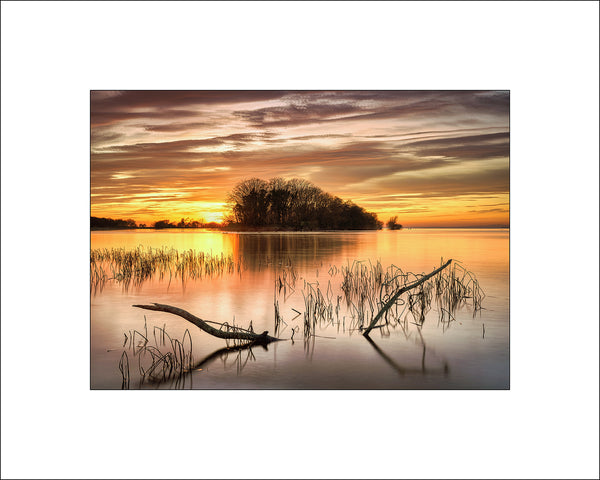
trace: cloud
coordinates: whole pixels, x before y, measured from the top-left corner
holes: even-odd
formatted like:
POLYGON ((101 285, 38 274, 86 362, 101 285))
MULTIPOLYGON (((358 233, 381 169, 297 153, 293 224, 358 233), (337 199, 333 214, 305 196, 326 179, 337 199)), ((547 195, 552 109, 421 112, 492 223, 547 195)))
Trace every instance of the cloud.
POLYGON ((143 126, 146 131, 155 132, 159 132, 163 133, 167 132, 185 132, 191 130, 195 130, 199 128, 212 126, 207 122, 189 122, 187 123, 174 123, 155 125, 149 125, 143 126))
POLYGON ((147 90, 102 91, 92 91, 90 96, 92 110, 99 109, 108 109, 116 107, 120 109, 135 108, 171 108, 177 106, 204 105, 242 103, 277 99, 286 95, 286 91, 263 90, 147 90))
POLYGON ((452 116, 459 114, 469 113, 474 117, 464 120, 468 123, 479 123, 477 116, 482 115, 499 116, 508 118, 509 98, 508 92, 437 91, 433 92, 405 91, 357 92, 288 92, 286 99, 291 103, 281 106, 232 112, 255 128, 277 128, 336 122, 394 119, 429 116, 434 117, 452 116))
POLYGON ((293 141, 297 141, 301 140, 303 141, 330 138, 328 139, 335 138, 346 138, 354 136, 351 134, 322 134, 318 135, 311 135, 292 137, 286 140, 293 141))
POLYGON ((118 132, 113 131, 109 129, 103 128, 95 128, 91 130, 90 139, 91 145, 97 146, 101 146, 107 143, 110 143, 121 139, 125 136, 118 132))
POLYGON ((432 139, 411 142, 401 145, 400 149, 404 151, 409 151, 420 157, 433 157, 438 156, 463 160, 474 159, 483 159, 504 157, 508 157, 510 152, 509 139, 509 132, 502 132, 500 133, 454 137, 450 138, 432 139))
MULTIPOLYGON (((299 149, 296 145, 272 147, 268 146, 251 150, 234 150, 221 152, 207 151, 195 151, 196 148, 223 145, 244 145, 266 137, 260 133, 243 133, 205 139, 120 145, 99 149, 92 154, 93 172, 110 174, 116 172, 132 176, 136 179, 154 177, 158 180, 181 181, 188 185, 194 179, 199 182, 215 181, 219 177, 228 178, 230 187, 245 176, 271 177, 278 176, 300 176, 320 184, 325 184, 337 189, 342 189, 347 185, 361 184, 369 180, 404 173, 428 171, 451 164, 443 158, 427 158, 408 152, 402 152, 393 144, 383 141, 351 141, 332 147, 317 147, 314 143, 299 149)), ((93 177, 93 184, 98 185, 101 177, 93 177)))
POLYGON ((285 92, 273 91, 218 91, 214 90, 200 91, 186 91, 182 90, 158 91, 132 90, 128 91, 90 91, 90 98, 91 126, 110 125, 126 120, 155 119, 172 120, 184 117, 192 117, 201 114, 198 108, 189 108, 222 104, 231 104, 278 99, 285 95, 285 92))
POLYGON ((200 112, 191 110, 169 109, 170 110, 148 111, 118 110, 115 111, 111 110, 104 111, 100 110, 92 110, 90 114, 91 127, 114 125, 122 121, 147 119, 170 120, 175 118, 197 116, 200 112))
POLYGON ((359 106, 349 103, 336 103, 332 104, 320 103, 296 103, 283 106, 263 108, 254 110, 250 110, 234 111, 233 114, 249 123, 253 128, 270 128, 290 126, 319 122, 339 116, 361 111, 359 106))
POLYGON ((362 185, 362 190, 366 193, 372 192, 377 193, 383 191, 393 193, 418 193, 421 199, 437 197, 450 197, 455 196, 509 193, 510 179, 508 168, 498 167, 482 169, 468 173, 458 172, 431 172, 425 176, 403 175, 396 175, 385 178, 379 178, 373 182, 362 185))
POLYGON ((270 139, 274 135, 268 132, 258 132, 256 133, 242 133, 199 139, 192 139, 156 142, 144 142, 140 143, 112 145, 104 147, 93 148, 91 155, 92 168, 98 170, 116 169, 121 170, 148 170, 170 168, 178 168, 187 169, 196 167, 199 162, 208 162, 215 159, 223 160, 227 158, 222 152, 197 149, 208 149, 225 145, 239 148, 252 143, 270 139))
POLYGON ((469 212, 482 214, 483 213, 497 213, 499 212, 504 213, 509 211, 508 205, 507 204, 505 208, 482 209, 475 209, 469 210, 469 212))
POLYGON ((509 140, 509 132, 502 132, 498 133, 453 137, 446 138, 416 141, 405 144, 418 147, 437 146, 462 145, 484 142, 505 141, 509 140))
POLYGON ((509 92, 486 91, 127 91, 123 92, 93 91, 91 95, 91 172, 92 204, 122 206, 124 212, 139 211, 145 202, 166 203, 173 206, 183 199, 187 202, 221 202, 234 184, 245 178, 299 177, 309 179, 325 190, 345 198, 364 200, 366 204, 385 211, 385 205, 405 206, 413 212, 417 203, 422 212, 430 210, 429 199, 450 198, 473 195, 474 200, 460 206, 465 214, 474 214, 469 209, 501 215, 506 213, 502 205, 480 205, 484 196, 494 198, 509 191, 508 157, 510 140, 508 130, 509 92))

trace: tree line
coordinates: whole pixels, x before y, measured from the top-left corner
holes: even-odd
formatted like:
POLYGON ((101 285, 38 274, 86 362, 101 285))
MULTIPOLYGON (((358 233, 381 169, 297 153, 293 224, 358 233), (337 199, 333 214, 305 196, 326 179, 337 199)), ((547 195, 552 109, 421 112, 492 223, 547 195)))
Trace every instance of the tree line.
POLYGON ((273 178, 267 181, 255 178, 239 182, 228 195, 227 200, 231 210, 228 223, 245 227, 262 227, 298 230, 346 230, 379 229, 384 225, 377 219, 377 215, 366 210, 350 201, 345 201, 324 191, 307 180, 296 178, 287 180, 282 178, 273 178))
POLYGON ((170 228, 216 228, 221 226, 220 224, 213 222, 205 223, 204 220, 192 220, 183 218, 178 222, 173 222, 167 219, 157 221, 149 225, 143 223, 137 224, 134 220, 130 219, 126 220, 95 217, 91 216, 90 225, 91 229, 124 229, 147 228, 161 229, 170 228))
MULTIPOLYGON (((278 177, 267 180, 252 178, 238 183, 227 195, 227 202, 230 210, 223 224, 183 218, 178 222, 173 222, 167 219, 157 221, 150 225, 142 224, 136 225, 135 220, 129 220, 91 217, 91 229, 150 228, 158 229, 179 228, 223 228, 227 229, 246 228, 307 231, 314 230, 367 230, 380 229, 384 226, 375 213, 369 212, 349 200, 345 200, 324 191, 309 181, 299 178, 285 179, 278 177)), ((403 228, 395 216, 389 219, 387 226, 391 231, 403 228)))
POLYGON ((119 219, 103 218, 91 216, 90 224, 91 228, 102 229, 118 229, 137 228, 136 222, 134 220, 128 219, 127 220, 119 219))

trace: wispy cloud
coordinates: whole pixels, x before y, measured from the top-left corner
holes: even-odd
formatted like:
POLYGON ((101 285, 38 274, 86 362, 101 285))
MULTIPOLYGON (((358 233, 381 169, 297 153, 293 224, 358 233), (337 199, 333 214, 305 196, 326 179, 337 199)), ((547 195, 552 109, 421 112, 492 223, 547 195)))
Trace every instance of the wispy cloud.
POLYGON ((508 194, 509 188, 509 94, 505 91, 126 91, 93 91, 91 95, 91 199, 93 212, 112 212, 118 209, 138 215, 164 215, 170 211, 180 213, 191 205, 217 210, 222 207, 227 191, 241 179, 253 177, 296 176, 308 179, 334 194, 364 202, 378 213, 407 208, 439 223, 444 215, 437 210, 435 198, 457 199, 455 204, 468 218, 484 213, 506 223, 508 218, 504 205, 483 208, 486 199, 508 194), (457 202, 466 195, 471 197, 471 206, 457 202))

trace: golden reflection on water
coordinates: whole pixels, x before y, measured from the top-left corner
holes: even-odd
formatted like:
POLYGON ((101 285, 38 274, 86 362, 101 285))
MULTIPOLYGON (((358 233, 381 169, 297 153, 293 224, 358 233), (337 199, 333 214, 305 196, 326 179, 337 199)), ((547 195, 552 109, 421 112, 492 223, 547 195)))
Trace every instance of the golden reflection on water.
POLYGON ((257 267, 261 261, 281 262, 292 259, 302 265, 380 259, 383 264, 396 264, 405 270, 426 269, 439 264, 440 258, 451 258, 465 263, 468 268, 476 272, 479 266, 488 273, 507 271, 509 259, 508 240, 509 233, 507 229, 492 230, 430 229, 409 229, 400 231, 357 232, 289 233, 242 234, 211 231, 170 230, 166 231, 140 230, 117 232, 91 232, 91 248, 120 248, 131 249, 141 245, 154 248, 171 247, 180 251, 191 249, 217 255, 222 254, 244 259, 250 268, 257 267))
MULTIPOLYGON (((213 362, 195 376, 194 388, 309 388, 410 388, 507 388, 508 382, 509 230, 406 229, 400 231, 242 234, 213 231, 167 230, 91 232, 91 248, 116 248, 133 249, 139 246, 199 251, 241 259, 244 267, 241 273, 218 275, 186 282, 151 279, 129 290, 113 283, 91 297, 92 359, 92 388, 119 388, 121 382, 117 368, 123 334, 144 324, 144 316, 131 304, 155 302, 179 306, 207 320, 227 321, 246 327, 251 320, 256 330, 273 332, 274 312, 274 284, 277 273, 291 263, 299 273, 298 288, 284 301, 280 298, 280 308, 285 322, 283 336, 288 339, 294 326, 301 326, 294 343, 288 341, 256 352, 256 359, 237 375, 213 362), (358 334, 348 333, 347 325, 316 332, 323 337, 312 337, 309 350, 305 352, 302 340, 302 316, 296 317, 295 310, 304 312, 301 282, 320 282, 324 291, 331 276, 327 272, 331 265, 340 267, 356 260, 380 261, 384 267, 395 264, 406 272, 426 273, 439 266, 441 257, 459 261, 477 276, 486 295, 481 316, 474 320, 467 311, 460 315, 450 328, 436 324, 437 314, 430 316, 419 334, 403 336, 399 330, 386 337, 374 337, 377 349, 358 334), (423 338, 427 345, 427 372, 441 372, 442 380, 415 380, 409 376, 397 384, 398 365, 408 372, 418 372, 425 360, 423 338), (481 333, 485 323, 485 339, 481 333)), ((222 341, 192 330, 195 358, 200 359, 224 347, 222 341)), ((162 327, 165 322, 174 336, 181 336, 189 324, 172 316, 152 312, 147 319, 162 327)))

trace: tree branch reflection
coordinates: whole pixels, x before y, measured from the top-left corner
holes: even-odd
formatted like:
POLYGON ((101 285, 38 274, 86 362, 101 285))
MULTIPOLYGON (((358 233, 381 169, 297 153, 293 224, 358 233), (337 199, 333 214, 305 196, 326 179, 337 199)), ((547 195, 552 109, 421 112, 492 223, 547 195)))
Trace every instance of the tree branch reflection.
POLYGON ((236 367, 237 374, 241 373, 249 361, 255 361, 256 359, 252 350, 255 347, 261 347, 268 352, 268 343, 261 341, 253 341, 245 344, 221 348, 208 355, 192 365, 188 368, 174 374, 156 378, 140 379, 140 386, 144 383, 149 383, 158 386, 163 385, 170 382, 170 388, 181 389, 185 388, 186 380, 190 379, 190 388, 192 388, 191 381, 194 372, 204 368, 216 360, 222 360, 225 370, 233 363, 236 367), (226 363, 230 356, 235 354, 234 360, 228 365, 226 363), (245 359, 241 354, 247 352, 245 359))
POLYGON ((446 361, 444 363, 444 367, 437 369, 431 369, 425 367, 426 346, 423 340, 421 343, 423 348, 422 355, 421 368, 406 368, 394 361, 391 357, 381 350, 381 348, 368 336, 364 337, 367 341, 388 365, 390 365, 398 374, 403 376, 409 374, 432 375, 449 375, 449 367, 446 361))

